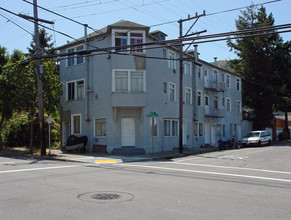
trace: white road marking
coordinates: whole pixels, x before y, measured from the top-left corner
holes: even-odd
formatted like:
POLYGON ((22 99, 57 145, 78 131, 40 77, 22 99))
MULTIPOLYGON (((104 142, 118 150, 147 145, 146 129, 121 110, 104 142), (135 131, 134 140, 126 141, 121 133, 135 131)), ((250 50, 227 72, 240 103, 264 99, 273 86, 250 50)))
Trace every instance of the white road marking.
POLYGON ((2 164, 14 164, 16 162, 0 162, 0 166, 2 164))
POLYGON ((0 171, 0 174, 7 173, 22 172, 32 171, 43 170, 55 169, 68 168, 82 166, 80 165, 66 165, 68 166, 63 166, 49 167, 33 168, 26 169, 12 170, 0 171))
POLYGON ((185 165, 195 166, 210 167, 218 168, 233 169, 245 170, 254 171, 266 172, 282 174, 286 174, 291 175, 291 172, 280 171, 270 170, 261 169, 249 168, 236 167, 222 166, 215 165, 199 164, 186 163, 174 162, 160 162, 163 163, 167 163, 172 164, 170 163, 185 165))
POLYGON ((115 166, 119 166, 134 167, 145 168, 156 169, 174 171, 180 171, 184 172, 197 173, 215 175, 225 176, 238 177, 252 179, 269 180, 283 182, 287 182, 291 183, 291 180, 289 179, 282 179, 266 177, 254 176, 247 175, 233 174, 216 172, 202 171, 195 170, 181 169, 164 167, 150 166, 142 165, 124 164, 115 164, 115 166))

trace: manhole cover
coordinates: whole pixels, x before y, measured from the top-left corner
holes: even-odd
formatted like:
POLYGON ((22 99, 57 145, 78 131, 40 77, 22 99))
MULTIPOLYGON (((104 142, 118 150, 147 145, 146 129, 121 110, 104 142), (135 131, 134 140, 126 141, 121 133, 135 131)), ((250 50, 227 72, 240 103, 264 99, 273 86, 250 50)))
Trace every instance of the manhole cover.
POLYGON ((99 194, 95 194, 91 196, 93 199, 102 200, 112 200, 120 198, 120 195, 116 194, 108 193, 97 193, 99 194))
POLYGON ((122 202, 129 201, 133 200, 134 196, 133 194, 122 192, 90 192, 82 194, 81 194, 77 196, 77 198, 83 201, 93 202, 102 203, 117 203, 122 202))

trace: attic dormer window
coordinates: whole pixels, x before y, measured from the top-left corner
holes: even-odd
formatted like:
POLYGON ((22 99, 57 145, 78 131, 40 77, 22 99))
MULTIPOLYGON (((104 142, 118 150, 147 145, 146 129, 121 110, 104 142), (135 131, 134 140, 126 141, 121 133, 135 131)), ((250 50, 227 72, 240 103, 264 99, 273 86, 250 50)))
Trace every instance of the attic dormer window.
MULTIPOLYGON (((143 42, 143 34, 141 33, 130 33, 130 44, 133 45, 138 44, 142 44, 143 42)), ((138 46, 132 46, 131 49, 132 50, 136 52, 142 52, 142 46, 140 45, 136 45, 138 46)))
MULTIPOLYGON (((115 47, 125 46, 127 45, 127 41, 128 35, 127 37, 127 32, 124 33, 120 32, 116 32, 115 35, 115 47)), ((125 51, 128 49, 126 48, 116 48, 116 51, 125 51)))
POLYGON ((117 31, 113 31, 114 40, 113 41, 115 49, 115 51, 122 51, 127 52, 125 51, 132 52, 137 52, 141 53, 143 52, 142 48, 144 48, 140 45, 136 45, 138 44, 142 44, 144 42, 144 38, 145 34, 144 31, 119 31, 115 30, 117 31), (124 46, 128 46, 131 45, 130 47, 126 47, 122 48, 124 46), (137 46, 132 46, 135 45, 137 46))

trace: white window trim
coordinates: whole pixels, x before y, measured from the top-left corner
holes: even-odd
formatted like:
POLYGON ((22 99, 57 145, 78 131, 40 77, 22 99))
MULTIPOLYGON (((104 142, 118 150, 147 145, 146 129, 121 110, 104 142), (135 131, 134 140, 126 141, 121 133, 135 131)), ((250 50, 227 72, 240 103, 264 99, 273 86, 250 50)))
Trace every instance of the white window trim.
POLYGON ((236 79, 236 90, 239 91, 241 91, 241 80, 238 76, 236 79), (239 89, 237 90, 237 83, 239 83, 239 89))
POLYGON ((106 130, 107 130, 107 119, 104 117, 96 117, 98 118, 94 118, 94 130, 93 128, 94 132, 93 130, 94 134, 93 132, 93 137, 104 138, 108 137, 107 136, 107 132, 106 132, 106 136, 96 136, 96 119, 105 119, 106 126, 106 130))
POLYGON ((192 88, 188 87, 185 87, 185 104, 191 105, 192 103, 192 88), (186 103, 187 98, 186 100, 187 93, 187 89, 191 90, 190 91, 190 103, 186 103))
POLYGON ((231 105, 231 98, 225 98, 226 103, 225 104, 226 111, 228 111, 227 104, 227 100, 229 100, 230 104, 230 108, 229 112, 233 111, 232 110, 231 105))
POLYGON ((219 71, 217 69, 213 69, 213 79, 217 78, 216 79, 215 83, 216 82, 220 81, 219 80, 219 71), (216 71, 217 74, 215 74, 216 71))
POLYGON ((168 85, 168 101, 171 101, 176 102, 176 95, 177 91, 176 84, 175 83, 169 82, 168 85), (174 100, 170 100, 170 85, 174 85, 174 100))
POLYGON ((197 68, 197 77, 198 79, 202 79, 203 77, 203 76, 202 73, 203 75, 202 69, 201 65, 200 67, 199 65, 197 68), (199 75, 199 70, 200 72, 200 78, 199 75))
POLYGON ((71 117, 71 134, 74 135, 78 135, 82 134, 82 114, 80 113, 78 114, 72 114, 71 117), (80 116, 80 133, 74 133, 74 119, 73 121, 74 116, 80 116))
MULTIPOLYGON (((82 63, 77 64, 77 55, 75 54, 74 56, 73 54, 74 64, 70 66, 68 64, 69 59, 67 57, 66 62, 66 68, 67 68, 80 65, 84 64, 86 59, 83 57, 84 58, 82 63)), ((77 52, 77 48, 83 46, 83 50, 85 50, 85 45, 83 44, 79 45, 77 45, 73 47, 67 48, 66 51, 68 54, 68 51, 74 49, 74 52, 77 52)))
POLYGON ((204 106, 207 106, 209 107, 210 99, 208 95, 205 95, 204 98, 204 106), (208 100, 208 104, 206 105, 205 102, 207 96, 208 100))
POLYGON ((189 61, 186 61, 184 64, 184 71, 183 71, 185 75, 193 76, 192 75, 192 65, 190 64, 193 64, 189 61), (189 74, 186 73, 186 66, 189 65, 189 74))
MULTIPOLYGON (((157 123, 157 135, 154 135, 153 137, 159 137, 159 118, 155 118, 156 121, 157 123)), ((150 118, 151 121, 152 119, 150 118)), ((151 131, 151 132, 153 132, 151 131)), ((152 134, 152 133, 151 133, 152 134)))
POLYGON ((165 136, 165 134, 163 131, 163 136, 166 137, 179 137, 179 120, 177 119, 164 119, 163 122, 165 121, 169 121, 170 123, 170 129, 169 127, 170 131, 170 135, 169 136, 165 136), (177 135, 175 136, 173 136, 173 132, 171 131, 173 131, 173 127, 172 125, 174 121, 177 122, 177 135))
POLYGON ((85 99, 86 95, 86 91, 85 93, 86 89, 86 85, 85 78, 82 78, 80 79, 68 81, 66 83, 66 101, 78 100, 77 95, 77 82, 80 81, 84 81, 84 93, 83 95, 85 99), (74 97, 75 95, 75 99, 69 100, 68 97, 68 85, 69 83, 73 83, 74 81, 75 92, 74 97))
POLYGON ((226 86, 227 88, 231 88, 231 75, 229 74, 225 74, 226 78, 225 77, 226 82, 225 80, 226 86), (229 77, 229 87, 227 87, 227 77, 229 77))
MULTIPOLYGON (((127 45, 130 45, 130 33, 141 33, 142 35, 143 44, 144 43, 146 43, 146 40, 145 31, 137 30, 130 30, 132 31, 121 29, 113 29, 112 32, 112 45, 113 47, 117 46, 115 44, 115 33, 118 32, 123 33, 127 33, 127 45)), ((137 53, 141 53, 145 54, 146 52, 146 46, 142 46, 142 51, 144 52, 134 52, 137 53)), ((132 53, 132 51, 117 51, 119 52, 128 53, 132 53)), ((129 46, 127 49, 128 50, 130 50, 129 46)), ((112 51, 115 52, 115 50, 112 51)))
POLYGON ((168 62, 168 67, 171 69, 175 70, 176 68, 176 59, 175 61, 176 57, 176 53, 174 51, 170 50, 168 50, 167 53, 167 58, 169 59, 168 62), (170 55, 169 57, 170 53, 173 53, 174 56, 173 59, 174 60, 170 60, 170 55), (171 67, 171 61, 173 62, 173 67, 171 67))
POLYGON ((241 105, 241 101, 239 100, 237 100, 236 103, 236 109, 238 105, 239 102, 239 110, 238 108, 239 112, 238 110, 237 113, 241 113, 242 111, 241 105))
POLYGON ((112 92, 121 93, 139 93, 145 93, 146 91, 146 72, 145 70, 133 69, 113 69, 112 72, 112 92), (115 72, 119 72, 119 71, 123 72, 127 72, 128 73, 127 78, 128 76, 128 90, 124 92, 118 91, 115 90, 115 72), (132 72, 143 72, 143 91, 141 92, 132 92, 131 89, 131 82, 130 73, 132 72))

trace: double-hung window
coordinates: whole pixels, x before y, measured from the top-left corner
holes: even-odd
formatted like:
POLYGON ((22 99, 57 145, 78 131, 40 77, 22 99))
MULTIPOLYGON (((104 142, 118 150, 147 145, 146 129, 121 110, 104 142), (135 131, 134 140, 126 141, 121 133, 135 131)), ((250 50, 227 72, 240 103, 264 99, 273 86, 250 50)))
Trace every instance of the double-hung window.
POLYGON ((170 122, 172 121, 168 120, 164 120, 164 136, 170 136, 170 122))
POLYGON ((214 108, 217 109, 218 109, 218 102, 219 98, 218 100, 218 95, 215 95, 214 98, 214 108))
POLYGON ((178 120, 164 120, 164 136, 171 136, 175 137, 178 136, 178 120))
POLYGON ((202 106, 202 93, 203 92, 199 91, 197 93, 197 104, 198 106, 202 106))
POLYGON ((230 88, 230 75, 227 74, 226 77, 226 87, 229 88, 230 88))
POLYGON ((173 120, 172 123, 172 136, 178 136, 178 121, 177 120, 173 120))
POLYGON ((199 135, 200 137, 203 136, 203 123, 195 122, 194 125, 194 136, 198 137, 199 135))
POLYGON ((237 113, 241 113, 241 101, 239 100, 237 100, 237 110, 236 108, 237 112, 237 113))
MULTIPOLYGON (((78 55, 77 58, 77 64, 85 63, 84 62, 84 57, 82 55, 78 55)), ((77 53, 79 51, 85 50, 84 49, 84 47, 82 46, 80 46, 76 48, 77 53)))
POLYGON ((202 78, 201 73, 201 69, 202 69, 200 65, 198 68, 197 66, 198 78, 201 79, 202 78))
POLYGON ((188 104, 192 104, 192 89, 190 88, 185 88, 185 103, 188 104))
POLYGON ((184 74, 187 75, 191 75, 191 63, 190 62, 186 62, 184 65, 184 74))
MULTIPOLYGON (((67 67, 68 67, 84 63, 84 59, 83 55, 79 55, 73 54, 74 55, 69 55, 67 59, 67 67)), ((82 45, 80 46, 76 46, 78 47, 71 48, 67 50, 67 53, 71 53, 83 51, 84 50, 84 46, 82 45)))
POLYGON ((118 92, 144 92, 145 90, 145 73, 144 71, 126 70, 115 70, 117 71, 113 71, 113 91, 118 92))
POLYGON ((236 81, 237 85, 237 91, 240 91, 241 83, 240 84, 240 80, 241 79, 237 78, 237 83, 236 81))
POLYGON ((78 80, 67 82, 67 100, 72 100, 81 99, 85 97, 85 91, 84 80, 82 79, 80 80, 78 80))
POLYGON ((106 119, 104 118, 100 118, 102 119, 95 119, 95 136, 102 137, 106 136, 106 119))
POLYGON ((115 47, 118 47, 114 50, 119 51, 127 51, 127 48, 126 47, 122 48, 119 47, 126 46, 127 46, 128 39, 128 35, 127 37, 128 33, 126 32, 115 32, 115 47))
MULTIPOLYGON (((68 58, 67 62, 67 66, 73 66, 75 62, 74 55, 69 55, 68 58)), ((73 47, 72 49, 67 50, 68 53, 73 53, 75 51, 73 47)))
POLYGON ((171 51, 168 51, 169 66, 170 69, 175 69, 175 53, 171 51))
POLYGON ((226 107, 227 111, 231 112, 229 111, 231 111, 231 99, 230 98, 226 98, 226 107))
POLYGON ((176 85, 173 83, 168 83, 169 87, 169 101, 176 101, 176 85))
POLYGON ((131 50, 133 50, 135 52, 143 52, 142 49, 142 45, 138 45, 138 44, 142 44, 143 42, 143 34, 141 33, 132 33, 131 31, 130 36, 130 44, 133 45, 137 44, 137 46, 131 46, 131 50))
POLYGON ((144 42, 144 32, 132 31, 113 31, 114 35, 114 41, 115 51, 124 51, 131 50, 131 52, 138 52, 142 53, 143 51, 143 46, 139 44, 145 43, 144 42), (130 48, 128 48, 125 46, 129 46, 130 44, 130 48))
POLYGON ((72 132, 70 133, 75 134, 81 134, 81 114, 74 114, 74 116, 73 114, 71 118, 72 124, 72 132))
POLYGON ((132 72, 134 71, 130 72, 130 74, 131 80, 130 78, 131 84, 131 91, 134 92, 143 92, 143 72, 132 72))
POLYGON ((218 82, 218 71, 216 70, 214 70, 213 75, 214 73, 213 77, 214 75, 214 82, 218 82))

